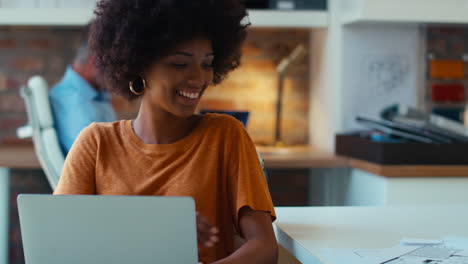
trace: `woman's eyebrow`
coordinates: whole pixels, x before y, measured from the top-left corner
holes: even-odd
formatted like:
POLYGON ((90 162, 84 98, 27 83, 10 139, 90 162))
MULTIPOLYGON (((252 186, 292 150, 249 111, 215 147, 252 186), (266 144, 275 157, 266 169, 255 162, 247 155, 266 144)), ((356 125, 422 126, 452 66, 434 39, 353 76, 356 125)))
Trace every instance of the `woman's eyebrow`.
MULTIPOLYGON (((194 55, 192 53, 180 51, 177 51, 169 55, 180 55, 189 57, 193 57, 194 55)), ((214 53, 208 53, 204 56, 206 57, 210 57, 214 56, 214 53)))
POLYGON ((193 57, 193 54, 187 52, 177 51, 170 54, 171 55, 180 55, 184 56, 193 57))

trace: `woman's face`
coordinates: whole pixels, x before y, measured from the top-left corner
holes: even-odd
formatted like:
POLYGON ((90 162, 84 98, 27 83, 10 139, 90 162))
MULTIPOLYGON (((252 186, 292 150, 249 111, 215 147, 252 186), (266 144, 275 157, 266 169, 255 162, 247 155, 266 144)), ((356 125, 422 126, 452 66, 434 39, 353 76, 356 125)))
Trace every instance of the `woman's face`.
POLYGON ((210 39, 198 38, 193 40, 186 42, 175 48, 174 52, 156 62, 148 68, 144 75, 147 85, 144 96, 144 100, 151 105, 154 111, 164 111, 179 117, 187 117, 192 116, 201 97, 208 86, 212 84, 213 78, 213 69, 212 64, 214 56, 210 39))

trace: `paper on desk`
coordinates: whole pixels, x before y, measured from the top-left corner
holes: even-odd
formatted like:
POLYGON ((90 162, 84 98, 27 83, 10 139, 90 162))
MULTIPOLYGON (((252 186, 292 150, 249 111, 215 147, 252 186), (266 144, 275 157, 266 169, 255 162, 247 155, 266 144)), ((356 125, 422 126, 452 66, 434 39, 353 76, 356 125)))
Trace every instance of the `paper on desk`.
POLYGON ((394 247, 381 250, 380 254, 373 256, 369 256, 367 259, 373 263, 378 264, 386 262, 399 257, 407 254, 421 247, 419 246, 405 246, 399 245, 394 247))
MULTIPOLYGON (((468 257, 461 257, 453 256, 448 259, 441 262, 436 262, 436 264, 468 264, 468 257)), ((431 264, 430 262, 429 264, 431 264)))
POLYGON ((440 261, 448 259, 452 256, 458 252, 462 251, 461 250, 449 247, 443 246, 426 246, 418 249, 407 255, 411 256, 422 257, 430 260, 434 260, 440 261))
POLYGON ((406 245, 421 246, 440 245, 444 243, 444 241, 440 239, 428 239, 410 238, 404 238, 400 240, 400 245, 406 245))
MULTIPOLYGON (((429 264, 427 263, 431 264, 432 263, 427 261, 429 260, 426 258, 415 257, 407 256, 403 256, 391 261, 384 264, 429 264)), ((440 264, 439 262, 435 262, 432 264, 440 264)))
POLYGON ((347 264, 372 264, 370 263, 364 262, 363 258, 358 255, 356 255, 352 249, 339 249, 325 248, 321 250, 321 256, 325 259, 327 263, 338 264, 346 263, 347 264))
POLYGON ((386 263, 384 264, 468 264, 468 258, 464 257, 461 257, 453 256, 447 259, 443 260, 433 260, 425 258, 410 256, 403 256, 399 258, 386 263))
POLYGON ((441 238, 443 239, 445 243, 445 246, 455 248, 466 250, 468 250, 468 237, 456 236, 446 236, 441 238))
POLYGON ((323 249, 320 254, 325 258, 331 263, 336 264, 340 264, 344 263, 349 264, 380 264, 397 258, 401 256, 409 253, 419 248, 419 246, 395 246, 395 247, 383 249, 323 249))

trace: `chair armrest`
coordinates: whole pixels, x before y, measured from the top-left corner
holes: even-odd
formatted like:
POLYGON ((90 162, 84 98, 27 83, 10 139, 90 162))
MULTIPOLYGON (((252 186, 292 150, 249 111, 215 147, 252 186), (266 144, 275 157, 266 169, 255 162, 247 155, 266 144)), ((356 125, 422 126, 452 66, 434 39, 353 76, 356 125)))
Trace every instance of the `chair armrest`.
POLYGON ((33 134, 33 130, 30 124, 25 126, 19 127, 16 131, 17 137, 21 139, 31 138, 33 134))

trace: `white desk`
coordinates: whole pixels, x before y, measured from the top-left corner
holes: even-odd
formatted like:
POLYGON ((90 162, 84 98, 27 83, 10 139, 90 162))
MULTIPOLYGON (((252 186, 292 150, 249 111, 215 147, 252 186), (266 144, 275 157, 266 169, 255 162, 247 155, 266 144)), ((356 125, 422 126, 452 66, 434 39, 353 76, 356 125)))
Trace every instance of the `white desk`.
POLYGON ((388 248, 399 244, 400 239, 404 237, 423 238, 436 238, 453 235, 462 236, 468 236, 468 206, 433 206, 427 207, 410 206, 406 207, 275 207, 278 218, 275 224, 275 230, 278 242, 303 263, 312 264, 318 263, 329 264, 342 264, 329 262, 320 254, 320 248, 388 248))
POLYGON ((9 225, 9 208, 10 194, 9 189, 10 179, 9 170, 8 168, 0 167, 0 264, 6 264, 9 262, 8 259, 9 239, 8 241, 9 225))
POLYGON ((8 264, 8 259, 9 241, 8 237, 9 231, 9 223, 10 215, 9 211, 10 199, 10 169, 41 169, 40 165, 31 146, 16 146, 0 145, 0 264, 8 264))

